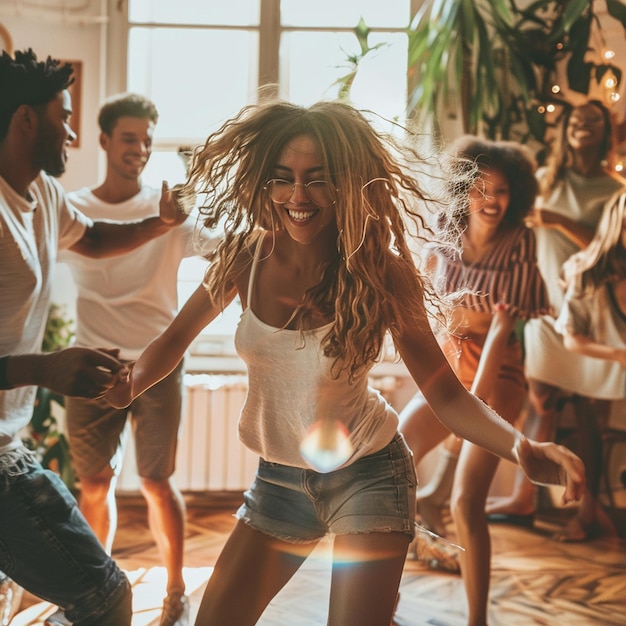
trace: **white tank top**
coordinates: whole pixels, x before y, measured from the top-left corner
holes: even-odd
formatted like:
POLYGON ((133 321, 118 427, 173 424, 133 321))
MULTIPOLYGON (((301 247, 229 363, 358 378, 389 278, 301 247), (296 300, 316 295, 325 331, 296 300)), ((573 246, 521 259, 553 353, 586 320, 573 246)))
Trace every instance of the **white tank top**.
MULTIPOLYGON (((241 442, 267 461, 303 468, 312 468, 300 455, 299 446, 309 427, 323 416, 342 422, 350 434, 353 454, 344 465, 349 465, 359 458, 377 451, 389 443, 397 431, 398 417, 396 412, 379 393, 368 385, 368 370, 362 371, 352 383, 348 383, 348 373, 343 371, 336 380, 330 373, 333 358, 324 357, 321 341, 330 328, 331 324, 309 331, 287 330, 273 327, 261 321, 248 305, 241 316, 235 335, 235 345, 248 370, 248 391, 239 422, 239 435, 241 442)), ((248 304, 251 300, 254 277, 262 241, 257 248, 250 274, 248 293, 248 304)))

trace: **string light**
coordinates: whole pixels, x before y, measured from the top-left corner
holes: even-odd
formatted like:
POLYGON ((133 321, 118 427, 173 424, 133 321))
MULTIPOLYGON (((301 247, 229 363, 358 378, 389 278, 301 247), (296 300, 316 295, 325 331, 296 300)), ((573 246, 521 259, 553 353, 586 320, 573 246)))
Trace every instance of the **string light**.
POLYGON ((619 81, 615 73, 611 67, 605 73, 602 83, 605 91, 605 101, 610 107, 620 100, 620 95, 617 91, 619 81))

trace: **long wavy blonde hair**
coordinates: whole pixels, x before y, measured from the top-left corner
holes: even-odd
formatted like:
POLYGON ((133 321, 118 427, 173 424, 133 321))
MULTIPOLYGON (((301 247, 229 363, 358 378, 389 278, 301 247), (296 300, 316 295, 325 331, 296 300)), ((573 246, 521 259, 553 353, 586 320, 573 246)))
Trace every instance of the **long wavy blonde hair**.
POLYGON ((294 317, 296 327, 302 330, 313 314, 320 314, 334 322, 323 341, 325 355, 334 358, 335 374, 347 367, 350 377, 379 357, 386 331, 395 332, 397 320, 420 311, 437 309, 437 300, 426 275, 418 269, 419 261, 408 242, 431 242, 435 236, 429 225, 429 215, 455 210, 456 196, 446 196, 449 190, 445 161, 437 161, 436 167, 429 167, 413 141, 404 141, 374 129, 364 113, 343 102, 321 102, 306 108, 282 101, 273 101, 247 107, 208 138, 205 144, 195 151, 186 187, 203 197, 200 210, 207 228, 223 227, 224 235, 205 277, 206 288, 213 299, 223 296, 226 281, 244 268, 234 266, 244 250, 250 253, 243 257, 251 262, 254 245, 260 235, 282 228, 265 187, 286 144, 296 136, 311 136, 320 148, 325 167, 325 177, 338 189, 335 207, 338 235, 336 256, 326 267, 321 282, 308 290, 294 317), (399 310, 390 281, 399 266, 409 267, 415 280, 408 287, 409 310, 399 310))

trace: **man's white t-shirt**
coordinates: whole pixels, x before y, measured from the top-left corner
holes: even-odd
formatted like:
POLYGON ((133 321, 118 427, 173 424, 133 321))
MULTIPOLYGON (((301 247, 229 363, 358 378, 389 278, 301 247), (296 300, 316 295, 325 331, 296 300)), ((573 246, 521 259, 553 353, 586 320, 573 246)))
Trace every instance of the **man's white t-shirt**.
MULTIPOLYGON (((147 345, 168 326, 178 311, 177 279, 179 266, 183 258, 194 256, 205 256, 216 247, 216 239, 205 235, 194 217, 190 216, 186 222, 130 252, 119 256, 102 259, 92 259, 70 252, 62 254, 59 260, 68 264, 77 288, 76 345, 99 348, 120 347, 120 357, 127 359, 137 359, 147 345)), ((127 201, 111 204, 98 199, 88 187, 68 194, 68 199, 84 214, 96 220, 137 221, 159 214, 160 190, 144 186, 140 192, 127 201)))
MULTIPOLYGON (((33 353, 40 352, 50 301, 51 284, 58 250, 69 247, 81 239, 86 229, 93 222, 66 202, 66 195, 60 183, 42 172, 29 187, 29 200, 20 195, 0 176, 0 355, 33 353)), ((37 387, 28 386, 0 392, 0 453, 20 443, 15 434, 31 420, 37 387)))

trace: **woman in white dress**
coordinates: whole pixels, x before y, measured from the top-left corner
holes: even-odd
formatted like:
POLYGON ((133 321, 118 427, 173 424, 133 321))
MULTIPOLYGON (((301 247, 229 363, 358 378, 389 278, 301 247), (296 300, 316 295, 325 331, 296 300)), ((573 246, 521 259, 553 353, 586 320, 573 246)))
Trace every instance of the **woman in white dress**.
POLYGON ((593 240, 586 249, 572 256, 563 267, 567 289, 564 303, 555 327, 563 333, 565 348, 583 356, 585 376, 576 382, 578 393, 591 400, 593 411, 577 413, 577 432, 578 450, 585 463, 587 476, 587 487, 576 514, 569 522, 565 530, 569 537, 616 533, 616 529, 597 499, 602 471, 602 431, 608 420, 612 401, 626 398, 626 189, 608 202, 593 240))
MULTIPOLYGON (((538 264, 545 281, 551 306, 556 316, 563 305, 564 292, 559 279, 563 263, 573 254, 587 246, 591 240, 601 216, 604 203, 622 186, 623 180, 606 170, 606 161, 610 148, 611 126, 609 112, 599 101, 590 102, 574 107, 563 116, 561 134, 555 142, 546 166, 538 171, 540 194, 537 208, 527 217, 527 226, 533 227, 536 235, 538 264)), ((529 407, 524 429, 527 435, 541 442, 554 439, 562 398, 578 393, 580 379, 586 374, 582 357, 569 351, 564 345, 562 336, 554 327, 556 317, 545 315, 528 321, 524 330, 526 359, 525 365, 529 388, 529 407)), ((491 500, 486 508, 490 521, 531 525, 535 508, 536 487, 518 473, 512 495, 491 500)), ((588 411, 585 399, 578 396, 574 400, 575 411, 588 411)), ((557 536, 563 540, 581 540, 585 538, 576 533, 570 536, 565 530, 557 536)))

